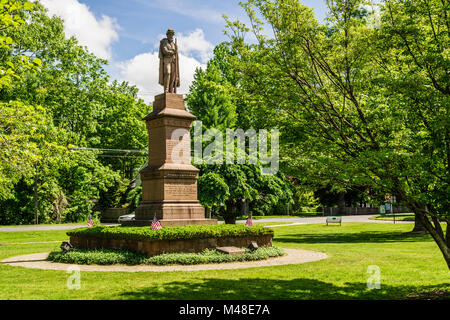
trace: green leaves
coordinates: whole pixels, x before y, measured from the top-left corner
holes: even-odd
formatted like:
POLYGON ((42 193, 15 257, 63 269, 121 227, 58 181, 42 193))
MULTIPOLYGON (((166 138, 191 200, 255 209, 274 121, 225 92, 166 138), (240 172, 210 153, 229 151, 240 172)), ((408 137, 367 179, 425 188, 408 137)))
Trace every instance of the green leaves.
MULTIPOLYGON (((232 45, 239 59, 232 64, 240 79, 240 92, 250 104, 253 118, 266 119, 269 115, 280 128, 282 162, 286 169, 307 185, 318 186, 330 185, 338 191, 348 190, 357 186, 366 186, 373 190, 375 199, 386 192, 396 195, 398 200, 420 215, 450 220, 450 201, 447 193, 450 185, 450 149, 449 138, 450 92, 448 3, 440 0, 417 1, 387 0, 379 4, 374 11, 361 0, 327 0, 329 12, 326 23, 321 25, 315 20, 310 10, 294 0, 250 0, 242 5, 251 20, 258 15, 261 19, 252 30, 257 40, 256 44, 243 42, 242 38, 232 38, 232 45), (274 32, 274 36, 267 38, 259 37, 262 23, 274 32)), ((449 237, 445 238, 437 220, 426 227, 434 237, 450 266, 449 237)), ((239 22, 228 27, 235 34, 246 30, 239 22)))
POLYGON ((198 181, 198 189, 199 199, 203 205, 209 208, 219 208, 224 217, 232 219, 240 213, 238 210, 242 204, 242 199, 245 199, 250 205, 250 212, 256 215, 269 215, 278 204, 286 204, 291 201, 292 196, 291 183, 280 173, 273 175, 262 175, 260 164, 256 165, 244 164, 231 164, 211 165, 203 164, 197 166, 200 170, 200 177, 198 181))
MULTIPOLYGON (((67 146, 112 149, 145 149, 148 141, 145 125, 142 119, 152 108, 137 98, 137 89, 125 83, 111 82, 103 67, 105 61, 94 56, 78 45, 76 38, 65 39, 63 20, 54 16, 50 18, 42 5, 18 1, 1 1, 5 6, 0 14, 7 21, 0 25, 0 50, 2 54, 0 62, 0 154, 4 157, 0 164, 0 212, 24 212, 16 217, 16 223, 28 222, 37 209, 40 222, 80 221, 85 219, 94 206, 93 200, 105 197, 98 203, 121 206, 126 201, 122 195, 115 195, 115 200, 108 199, 108 188, 113 194, 115 185, 126 186, 118 191, 123 191, 145 160, 142 156, 134 159, 100 157, 98 152, 86 150, 80 151, 69 151, 67 146), (34 195, 38 201, 35 210, 34 195), (26 192, 29 196, 21 197, 26 192)), ((12 220, 0 217, 0 223, 12 220)))
MULTIPOLYGON (((247 1, 243 6, 250 18, 259 14, 265 24, 274 30, 275 37, 259 41, 258 45, 244 44, 235 40, 233 44, 240 59, 233 66, 240 75, 242 93, 251 104, 254 118, 265 119, 269 113, 281 129, 282 155, 286 167, 297 176, 305 176, 304 180, 316 185, 331 184, 349 188, 356 184, 367 185, 384 192, 407 177, 414 176, 417 191, 436 184, 448 184, 445 162, 447 150, 445 133, 448 129, 440 125, 447 124, 449 99, 443 95, 448 81, 441 81, 440 75, 448 74, 448 58, 444 53, 448 45, 448 33, 444 35, 445 27, 442 3, 438 1, 388 1, 381 9, 380 25, 374 28, 368 22, 376 12, 370 12, 363 5, 365 1, 329 1, 328 25, 319 25, 314 19, 310 10, 294 0, 247 1)), ((414 197, 412 189, 408 189, 408 197, 414 197)), ((259 26, 252 30, 258 37, 259 26)))
POLYGON ((99 250, 92 250, 76 249, 68 252, 54 251, 49 254, 47 260, 60 263, 89 265, 93 264, 100 265, 111 265, 115 264, 130 265, 146 264, 147 265, 189 265, 213 263, 222 263, 242 261, 253 261, 266 259, 272 257, 276 257, 284 255, 283 249, 276 247, 261 247, 254 251, 246 250, 247 252, 241 255, 230 255, 219 252, 215 250, 208 250, 198 253, 172 253, 155 256, 148 258, 144 255, 130 251, 122 250, 109 250, 105 249, 99 250))
MULTIPOLYGON (((44 155, 40 148, 43 142, 46 130, 46 126, 51 125, 46 114, 42 112, 42 108, 28 106, 18 101, 8 103, 0 103, 0 157, 2 161, 0 161, 0 199, 6 199, 12 197, 12 192, 13 184, 18 182, 21 178, 28 178, 32 177, 35 171, 34 165, 41 160, 44 155)), ((51 143, 49 149, 55 146, 51 143)))
POLYGON ((227 60, 230 54, 224 44, 220 44, 214 49, 215 57, 208 62, 206 70, 197 69, 194 77, 194 81, 190 88, 190 92, 186 100, 189 109, 198 119, 202 121, 205 128, 215 128, 224 132, 228 128, 234 128, 236 124, 236 107, 237 101, 234 93, 235 87, 231 84, 234 80, 233 75, 230 71, 229 65, 227 60))
POLYGON ((203 206, 210 208, 214 206, 219 206, 227 200, 230 196, 230 191, 228 186, 226 182, 222 176, 215 172, 208 172, 199 176, 198 185, 198 190, 199 200, 203 206))
MULTIPOLYGON (((14 38, 9 35, 8 33, 18 29, 21 25, 25 23, 23 19, 23 10, 27 10, 33 8, 34 4, 17 0, 2 0, 0 4, 0 51, 8 52, 15 43, 14 38)), ((13 61, 8 59, 3 56, 3 58, 0 62, 0 89, 10 87, 14 79, 21 79, 20 73, 28 70, 33 72, 35 65, 29 62, 27 56, 21 56, 13 61)))
POLYGON ((10 27, 16 27, 25 22, 21 13, 22 10, 29 10, 33 9, 34 5, 33 3, 27 1, 15 0, 0 0, 0 31, 10 27))
MULTIPOLYGON (((217 129, 225 134, 226 129, 232 129, 238 127, 248 129, 259 120, 255 114, 260 111, 251 108, 239 88, 240 75, 235 67, 238 59, 235 49, 229 43, 220 43, 214 50, 214 58, 209 61, 205 71, 198 69, 187 100, 190 109, 202 122, 204 130, 211 128, 217 129)), ((282 174, 265 178, 261 173, 261 165, 236 165, 232 164, 216 165, 209 165, 203 164, 199 166, 201 170, 198 182, 199 193, 199 199, 203 205, 209 208, 221 208, 222 214, 231 218, 238 215, 238 210, 242 204, 242 198, 251 203, 251 210, 254 210, 254 214, 269 214, 278 202, 287 202, 291 194, 288 181, 282 179, 282 174)), ((264 120, 270 120, 270 116, 264 120)))

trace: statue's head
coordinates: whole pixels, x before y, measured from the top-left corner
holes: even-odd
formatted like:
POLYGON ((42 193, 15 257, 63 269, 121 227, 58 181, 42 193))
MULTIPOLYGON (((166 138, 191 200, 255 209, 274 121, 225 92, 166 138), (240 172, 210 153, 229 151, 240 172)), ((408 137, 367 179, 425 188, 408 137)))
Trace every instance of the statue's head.
POLYGON ((169 28, 166 33, 167 36, 169 40, 173 40, 175 33, 174 29, 169 28))

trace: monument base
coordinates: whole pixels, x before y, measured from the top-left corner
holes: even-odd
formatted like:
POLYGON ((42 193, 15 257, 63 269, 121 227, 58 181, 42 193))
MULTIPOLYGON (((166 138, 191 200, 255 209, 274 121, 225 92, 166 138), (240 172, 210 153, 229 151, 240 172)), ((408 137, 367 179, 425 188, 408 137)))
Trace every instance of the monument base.
MULTIPOLYGON (((217 219, 162 219, 164 220, 159 220, 159 221, 163 227, 170 227, 190 225, 216 225, 217 223, 217 219)), ((133 220, 129 221, 125 221, 121 222, 122 227, 123 226, 151 226, 152 220, 133 220)))
POLYGON ((198 200, 186 201, 174 201, 164 200, 162 201, 144 201, 136 208, 135 213, 137 220, 151 220, 155 217, 160 220, 185 219, 191 220, 204 219, 205 217, 205 209, 201 205, 198 200))

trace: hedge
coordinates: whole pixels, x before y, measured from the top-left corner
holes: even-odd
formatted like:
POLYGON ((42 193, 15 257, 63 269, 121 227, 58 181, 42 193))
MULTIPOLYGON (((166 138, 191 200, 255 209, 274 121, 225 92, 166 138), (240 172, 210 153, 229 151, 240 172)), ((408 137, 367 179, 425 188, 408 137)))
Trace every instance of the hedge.
POLYGON ((220 224, 218 225, 192 225, 176 227, 167 227, 157 230, 153 230, 149 227, 135 227, 117 226, 113 227, 99 226, 72 230, 66 233, 69 236, 74 236, 86 238, 115 239, 148 241, 177 240, 210 238, 233 237, 255 236, 268 235, 274 235, 274 230, 260 226, 247 227, 243 224, 230 225, 228 224, 220 224))
POLYGON ((206 250, 200 253, 171 253, 155 256, 148 258, 142 254, 124 250, 113 250, 105 249, 97 250, 75 249, 66 253, 61 251, 54 251, 49 254, 47 260, 61 263, 90 265, 94 264, 99 265, 111 265, 115 264, 132 265, 172 265, 176 264, 183 265, 189 265, 215 263, 222 263, 242 261, 252 261, 261 260, 284 255, 283 249, 275 247, 261 247, 254 251, 245 248, 246 253, 237 255, 230 255, 219 252, 216 250, 206 250))

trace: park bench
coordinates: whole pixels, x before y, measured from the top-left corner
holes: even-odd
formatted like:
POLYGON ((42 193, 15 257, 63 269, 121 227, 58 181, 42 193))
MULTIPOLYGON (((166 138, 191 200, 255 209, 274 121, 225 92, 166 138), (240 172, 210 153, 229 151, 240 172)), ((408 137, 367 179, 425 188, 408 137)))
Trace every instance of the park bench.
POLYGON ((339 223, 341 226, 342 218, 340 217, 327 217, 326 220, 327 227, 329 223, 339 223))

